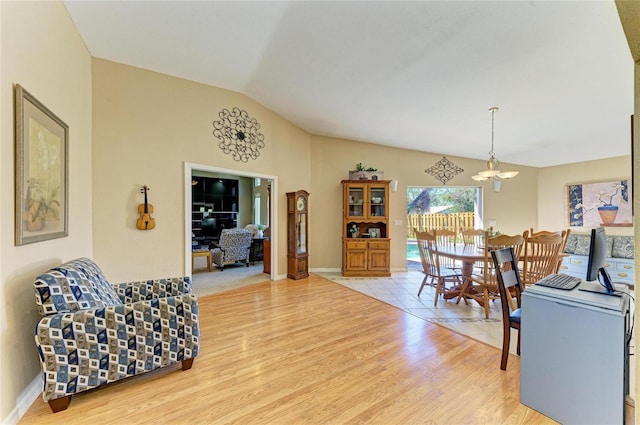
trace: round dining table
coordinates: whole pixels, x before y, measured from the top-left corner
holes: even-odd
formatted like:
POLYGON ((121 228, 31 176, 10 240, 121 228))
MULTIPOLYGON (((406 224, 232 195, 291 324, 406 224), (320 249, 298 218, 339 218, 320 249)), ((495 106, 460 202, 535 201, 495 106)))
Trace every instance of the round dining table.
POLYGON ((446 246, 438 247, 438 255, 446 257, 461 262, 461 269, 463 277, 467 277, 471 275, 473 271, 474 264, 478 262, 484 262, 486 253, 484 247, 479 247, 475 245, 457 245, 453 246, 446 246))

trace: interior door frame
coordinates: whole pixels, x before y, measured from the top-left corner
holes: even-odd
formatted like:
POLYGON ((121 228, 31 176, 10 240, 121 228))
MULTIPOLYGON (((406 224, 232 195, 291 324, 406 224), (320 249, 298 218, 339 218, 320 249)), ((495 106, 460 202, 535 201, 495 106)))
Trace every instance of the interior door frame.
POLYGON ((277 227, 278 207, 277 196, 274 195, 278 193, 278 180, 277 176, 211 166, 200 164, 184 162, 184 222, 184 254, 185 252, 184 264, 185 276, 192 276, 192 224, 191 220, 192 212, 192 183, 191 185, 193 171, 200 171, 233 175, 241 177, 258 178, 271 181, 271 195, 269 199, 269 208, 271 212, 270 232, 271 250, 271 270, 270 281, 277 275, 277 255, 273 255, 278 252, 277 227))

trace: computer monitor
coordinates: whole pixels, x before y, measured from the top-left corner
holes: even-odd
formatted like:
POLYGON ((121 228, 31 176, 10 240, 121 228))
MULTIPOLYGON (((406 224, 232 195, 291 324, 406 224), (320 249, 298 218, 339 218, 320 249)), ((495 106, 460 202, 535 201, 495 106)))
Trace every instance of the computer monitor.
POLYGON ((616 290, 612 283, 610 276, 605 267, 608 250, 607 240, 604 228, 601 227, 592 229, 591 234, 586 280, 589 281, 599 281, 603 288, 597 288, 591 289, 579 288, 584 291, 594 292, 617 296, 621 295, 616 290))

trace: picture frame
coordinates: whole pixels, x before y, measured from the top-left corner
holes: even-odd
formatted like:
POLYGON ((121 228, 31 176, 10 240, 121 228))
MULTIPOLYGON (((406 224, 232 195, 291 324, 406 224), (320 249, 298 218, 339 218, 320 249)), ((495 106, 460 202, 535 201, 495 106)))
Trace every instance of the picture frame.
POLYGON ((632 180, 628 178, 619 180, 566 185, 568 222, 569 226, 588 227, 633 227, 632 190, 632 180))
POLYGON ((68 236, 68 146, 69 128, 62 120, 20 85, 16 84, 14 88, 15 102, 15 246, 23 245, 68 236))
POLYGON ((380 238, 381 236, 380 228, 369 228, 368 233, 369 231, 370 238, 380 238))

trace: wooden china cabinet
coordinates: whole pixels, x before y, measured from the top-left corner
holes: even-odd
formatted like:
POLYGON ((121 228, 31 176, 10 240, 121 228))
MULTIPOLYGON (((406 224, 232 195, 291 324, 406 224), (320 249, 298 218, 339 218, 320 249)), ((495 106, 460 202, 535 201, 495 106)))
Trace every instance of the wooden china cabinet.
POLYGON ((390 240, 388 236, 389 226, 389 193, 390 181, 382 180, 342 180, 343 190, 343 255, 342 272, 344 276, 390 276, 390 240))

